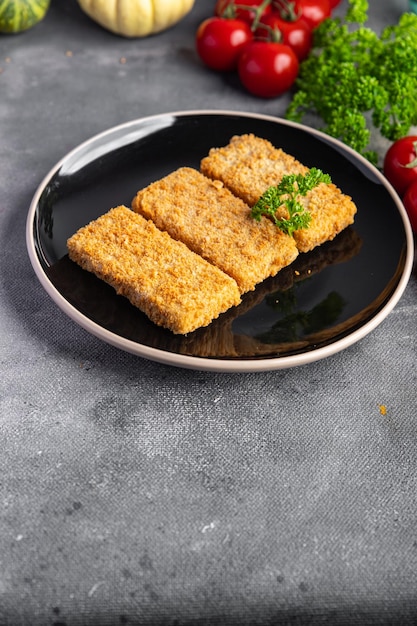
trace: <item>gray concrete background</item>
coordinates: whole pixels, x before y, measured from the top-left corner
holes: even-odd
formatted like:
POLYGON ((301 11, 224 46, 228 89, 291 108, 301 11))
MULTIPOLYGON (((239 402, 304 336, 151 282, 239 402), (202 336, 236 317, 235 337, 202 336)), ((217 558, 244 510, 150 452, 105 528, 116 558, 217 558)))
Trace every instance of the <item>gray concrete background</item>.
MULTIPOLYGON (((200 21, 211 13, 214 2, 199 0, 190 14, 174 28, 155 37, 131 41, 109 34, 83 15, 74 0, 54 0, 45 21, 19 36, 0 36, 0 342, 0 626, 18 626, 238 624, 415 624, 417 619, 417 577, 416 474, 417 470, 416 351, 417 287, 415 272, 398 306, 376 330, 356 345, 324 361, 287 371, 239 375, 179 370, 137 358, 104 344, 73 323, 53 303, 35 278, 25 247, 25 221, 30 201, 41 179, 62 156, 87 138, 116 124, 159 112, 198 109, 228 109, 282 115, 288 98, 260 101, 241 90, 236 82, 203 69, 194 52, 194 33, 200 21), (386 404, 386 416, 378 409, 386 404)), ((406 2, 377 0, 371 1, 370 24, 377 29, 396 21, 406 2)))

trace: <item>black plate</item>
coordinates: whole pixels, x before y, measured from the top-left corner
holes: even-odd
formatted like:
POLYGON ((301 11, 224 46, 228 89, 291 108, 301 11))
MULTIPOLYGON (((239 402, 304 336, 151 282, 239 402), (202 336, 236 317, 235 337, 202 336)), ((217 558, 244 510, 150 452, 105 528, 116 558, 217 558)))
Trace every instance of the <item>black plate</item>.
POLYGON ((250 371, 279 369, 313 361, 336 352, 359 340, 379 324, 395 305, 404 290, 411 272, 413 257, 413 236, 403 207, 394 191, 377 169, 341 143, 317 131, 276 118, 246 113, 199 111, 158 115, 124 124, 92 138, 64 157, 46 177, 33 198, 27 221, 27 246, 32 263, 39 280, 58 305, 73 319, 90 332, 120 348, 147 358, 184 367, 225 371, 250 371), (137 309, 94 276, 82 270, 67 258, 66 241, 77 229, 120 203, 129 205, 138 189, 182 166, 197 167, 211 147, 227 144, 232 135, 248 132, 266 138, 310 167, 315 166, 330 174, 334 183, 352 197, 358 208, 355 223, 334 240, 307 254, 301 254, 292 265, 244 296, 242 304, 228 311, 209 326, 184 336, 177 336, 153 324, 137 309))

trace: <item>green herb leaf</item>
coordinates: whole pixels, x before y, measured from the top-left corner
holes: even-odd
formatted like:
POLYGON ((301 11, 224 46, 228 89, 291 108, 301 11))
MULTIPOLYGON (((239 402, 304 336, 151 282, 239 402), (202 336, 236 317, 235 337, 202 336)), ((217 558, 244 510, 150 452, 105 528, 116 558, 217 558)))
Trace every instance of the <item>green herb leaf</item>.
POLYGON ((295 231, 304 228, 308 228, 311 220, 311 216, 309 212, 299 200, 300 196, 304 196, 312 189, 321 183, 331 183, 331 179, 329 175, 323 173, 319 168, 311 168, 305 175, 301 174, 293 174, 285 175, 277 186, 272 186, 267 189, 252 208, 251 213, 254 218, 259 221, 263 215, 267 216, 272 219, 276 226, 291 237, 295 231), (284 212, 287 213, 288 217, 280 215, 284 212))
POLYGON ((338 17, 327 19, 314 30, 314 45, 308 58, 301 63, 294 96, 286 112, 287 119, 302 122, 306 115, 317 117, 317 126, 324 132, 339 139, 364 156, 374 164, 378 164, 378 156, 371 146, 375 132, 391 141, 408 134, 411 127, 417 124, 417 28, 417 15, 404 12, 397 24, 385 28, 380 35, 366 26, 369 3, 365 0, 349 0, 349 8, 343 21, 338 17))

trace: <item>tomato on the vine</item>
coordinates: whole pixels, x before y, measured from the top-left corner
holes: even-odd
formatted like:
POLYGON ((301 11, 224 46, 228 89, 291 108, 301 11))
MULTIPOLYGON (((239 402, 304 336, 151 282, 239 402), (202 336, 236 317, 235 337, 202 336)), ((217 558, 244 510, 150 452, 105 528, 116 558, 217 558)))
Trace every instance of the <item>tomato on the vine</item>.
POLYGON ((329 0, 294 0, 295 3, 294 10, 304 18, 310 26, 313 29, 326 19, 331 16, 331 8, 329 0))
POLYGON ((255 40, 246 45, 239 58, 238 65, 238 73, 242 84, 248 91, 257 96, 267 98, 275 97, 290 89, 298 76, 299 62, 295 53, 288 45, 280 43, 259 41, 255 40))
POLYGON ((245 22, 235 19, 229 19, 218 17, 212 17, 203 21, 197 29, 196 38, 196 49, 199 56, 204 63, 212 69, 219 71, 231 71, 236 69, 239 56, 242 51, 248 43, 252 41, 253 35, 250 26, 245 22))
POLYGON ((255 37, 264 38, 268 38, 271 32, 281 36, 280 42, 289 45, 293 50, 300 61, 305 59, 308 55, 311 49, 313 42, 313 36, 311 28, 305 19, 301 17, 293 19, 285 19, 274 12, 265 16, 261 19, 258 27, 255 32, 255 37))
POLYGON ((399 195, 403 195, 409 185, 417 179, 417 136, 410 135, 401 138, 393 142, 387 151, 385 155, 383 166, 383 173, 398 193, 399 195))
POLYGON ((403 203, 408 215, 413 232, 417 235, 417 177, 408 187, 404 195, 403 199, 403 203))
MULTIPOLYGON (((214 14, 221 17, 227 15, 230 10, 233 10, 231 17, 245 21, 250 25, 252 24, 256 16, 256 11, 262 4, 264 0, 217 0, 214 11, 214 14)), ((272 3, 263 8, 261 15, 257 16, 260 17, 269 14, 272 10, 272 3)))

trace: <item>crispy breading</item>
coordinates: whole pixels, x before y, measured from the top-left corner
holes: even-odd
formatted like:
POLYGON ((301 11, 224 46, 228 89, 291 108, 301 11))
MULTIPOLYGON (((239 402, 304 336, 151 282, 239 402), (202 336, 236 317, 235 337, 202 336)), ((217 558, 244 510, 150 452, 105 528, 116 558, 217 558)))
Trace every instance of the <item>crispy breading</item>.
POLYGON ((254 205, 265 190, 273 184, 277 184, 286 173, 305 173, 309 170, 293 157, 282 150, 273 146, 268 140, 257 137, 251 133, 232 137, 228 145, 217 148, 212 148, 207 156, 201 160, 200 167, 202 173, 212 179, 220 180, 237 196, 243 199, 250 207, 254 205))
MULTIPOLYGON (((249 206, 253 206, 268 187, 278 184, 285 174, 306 174, 310 169, 279 148, 275 148, 270 141, 251 134, 232 137, 228 145, 210 150, 208 156, 202 159, 200 166, 202 173, 213 180, 219 180, 236 195, 244 200, 249 206)), ((351 198, 341 192, 337 185, 321 183, 300 200, 311 213, 312 219, 308 228, 299 230, 294 233, 294 238, 300 252, 306 252, 334 237, 352 223, 357 209, 351 198)))
POLYGON ((267 277, 276 275, 282 268, 288 265, 296 258, 298 253, 294 240, 279 230, 268 220, 257 221, 251 217, 250 209, 241 199, 236 197, 218 181, 212 181, 196 170, 188 167, 182 167, 138 192, 132 202, 133 210, 152 220, 160 229, 168 232, 174 239, 181 240, 192 250, 218 267, 236 281, 242 293, 252 290, 267 277))
POLYGON ((126 297, 156 324, 167 328, 177 334, 185 334, 208 324, 223 312, 240 302, 240 294, 236 282, 227 275, 194 253, 182 243, 171 238, 166 232, 162 232, 151 222, 124 206, 118 206, 79 230, 67 242, 70 258, 81 266, 109 284, 120 294, 126 297))
POLYGON ((322 183, 308 192, 306 196, 300 198, 300 202, 311 213, 311 220, 308 228, 299 230, 294 232, 294 238, 300 252, 307 252, 327 241, 333 240, 337 235, 354 222, 354 217, 358 209, 350 197, 342 193, 340 189, 332 183, 328 184, 322 183))

